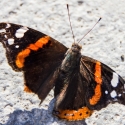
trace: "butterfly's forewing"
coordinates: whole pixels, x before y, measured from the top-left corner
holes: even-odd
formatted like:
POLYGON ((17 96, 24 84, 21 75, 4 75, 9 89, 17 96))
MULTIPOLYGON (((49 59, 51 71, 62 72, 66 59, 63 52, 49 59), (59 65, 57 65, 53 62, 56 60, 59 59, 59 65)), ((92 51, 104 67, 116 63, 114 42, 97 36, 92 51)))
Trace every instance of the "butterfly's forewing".
POLYGON ((67 51, 67 48, 63 45, 57 41, 46 35, 38 31, 34 30, 30 28, 19 25, 8 23, 0 23, 0 43, 1 41, 6 50, 6 54, 8 61, 8 62, 13 69, 17 71, 23 71, 25 84, 31 91, 37 94, 38 94, 39 98, 43 99, 41 95, 46 95, 48 94, 47 90, 50 91, 50 89, 55 85, 53 84, 50 85, 47 81, 49 80, 47 79, 53 79, 57 77, 53 75, 54 71, 56 71, 57 67, 60 65, 62 60, 63 60, 65 52, 67 51), (47 91, 42 91, 42 90, 46 90, 47 91), (47 93, 42 93, 42 92, 46 92, 47 93), (47 83, 49 84, 44 84, 47 83))
POLYGON ((81 70, 85 70, 83 71, 85 72, 80 74, 84 77, 86 76, 87 84, 86 96, 85 98, 87 107, 94 110, 100 110, 100 109, 105 107, 110 103, 118 102, 124 104, 125 106, 125 82, 117 73, 107 66, 105 64, 101 63, 98 61, 88 57, 83 56, 81 59, 81 70), (84 74, 89 74, 87 75, 83 75, 84 74))

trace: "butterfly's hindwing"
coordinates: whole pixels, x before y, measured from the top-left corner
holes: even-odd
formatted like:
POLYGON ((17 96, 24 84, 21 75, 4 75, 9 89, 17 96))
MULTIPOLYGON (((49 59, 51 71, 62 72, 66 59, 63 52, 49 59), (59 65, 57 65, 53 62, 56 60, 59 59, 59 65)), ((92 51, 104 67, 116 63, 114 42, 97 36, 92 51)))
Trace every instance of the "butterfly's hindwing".
POLYGON ((69 75, 70 74, 65 74, 60 72, 60 76, 57 81, 55 87, 55 98, 57 95, 57 103, 56 108, 63 109, 73 109, 77 110, 78 109, 85 104, 84 95, 85 94, 84 87, 85 87, 82 81, 79 71, 79 67, 78 67, 69 75), (80 103, 77 103, 78 102, 80 103))

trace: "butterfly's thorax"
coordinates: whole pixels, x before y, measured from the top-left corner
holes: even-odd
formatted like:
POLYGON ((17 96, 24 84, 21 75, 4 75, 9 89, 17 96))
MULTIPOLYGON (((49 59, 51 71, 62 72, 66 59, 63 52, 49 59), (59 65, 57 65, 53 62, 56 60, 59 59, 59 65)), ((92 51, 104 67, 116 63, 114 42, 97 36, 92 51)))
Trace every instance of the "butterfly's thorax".
MULTIPOLYGON (((76 44, 73 44, 71 48, 67 50, 66 54, 65 52, 65 57, 62 62, 60 68, 60 73, 59 78, 56 83, 55 92, 55 97, 57 97, 57 100, 55 104, 55 108, 54 108, 55 110, 69 108, 68 106, 70 105, 66 105, 66 107, 65 107, 61 105, 63 100, 66 100, 63 98, 67 98, 67 95, 65 95, 67 87, 70 85, 68 84, 72 85, 70 84, 71 82, 74 87, 73 80, 72 82, 71 78, 73 75, 73 74, 77 75, 75 73, 80 69, 80 65, 81 53, 81 48, 78 44, 74 43, 76 44)), ((74 88, 77 88, 77 83, 76 85, 75 83, 76 87, 74 88)), ((65 104, 65 101, 64 102, 65 104)))
POLYGON ((77 67, 80 61, 81 54, 80 50, 81 52, 81 47, 77 44, 73 44, 71 48, 66 51, 68 52, 66 52, 64 60, 62 61, 61 68, 60 69, 65 72, 67 72, 71 71, 76 67, 77 67))

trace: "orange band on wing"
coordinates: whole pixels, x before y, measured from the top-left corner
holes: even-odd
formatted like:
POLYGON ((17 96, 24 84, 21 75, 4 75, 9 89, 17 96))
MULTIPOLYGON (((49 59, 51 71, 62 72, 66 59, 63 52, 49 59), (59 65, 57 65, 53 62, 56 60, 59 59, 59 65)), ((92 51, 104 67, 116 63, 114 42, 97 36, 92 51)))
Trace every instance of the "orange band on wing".
POLYGON ((96 62, 95 71, 95 80, 97 84, 95 88, 95 93, 89 101, 91 105, 93 105, 98 104, 96 103, 100 100, 102 92, 101 94, 101 86, 102 82, 101 73, 101 63, 100 62, 96 62))
POLYGON ((65 119, 71 121, 82 120, 90 116, 92 116, 90 115, 94 112, 92 111, 86 107, 82 107, 84 108, 81 108, 77 110, 59 110, 59 114, 57 116, 62 119, 65 119))
POLYGON ((38 41, 33 44, 30 44, 26 49, 21 51, 22 52, 19 52, 16 58, 16 66, 19 68, 23 68, 24 66, 25 58, 28 57, 31 51, 31 50, 36 51, 41 48, 44 46, 42 45, 45 45, 49 42, 50 38, 49 36, 45 36, 45 37, 40 38, 38 41))

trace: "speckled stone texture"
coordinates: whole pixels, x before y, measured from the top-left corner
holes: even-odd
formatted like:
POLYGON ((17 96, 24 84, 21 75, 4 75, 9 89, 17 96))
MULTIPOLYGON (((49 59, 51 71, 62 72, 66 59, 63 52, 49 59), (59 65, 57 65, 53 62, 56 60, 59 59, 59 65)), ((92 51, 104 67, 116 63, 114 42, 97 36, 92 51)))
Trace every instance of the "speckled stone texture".
MULTIPOLYGON (((98 25, 83 39, 81 43, 82 47, 82 54, 89 56, 102 62, 109 66, 113 69, 125 79, 125 63, 124 59, 125 53, 125 0, 61 0, 11 0, 0 0, 0 22, 7 22, 14 23, 26 26, 40 31, 54 38, 64 44, 65 46, 70 47, 73 42, 73 40, 69 25, 69 22, 67 14, 66 4, 69 4, 72 25, 75 36, 77 41, 91 28, 100 17, 102 17, 102 19, 98 25)), ((48 96, 44 101, 40 107, 39 105, 40 101, 36 95, 32 94, 28 94, 23 91, 23 74, 18 72, 14 72, 8 64, 5 55, 5 51, 0 43, 0 108, 0 125, 87 125, 125 125, 125 106, 118 104, 110 104, 108 107, 94 113, 91 117, 86 119, 85 121, 69 122, 54 117, 51 113, 53 106, 53 101, 50 103, 53 97, 53 91, 50 92, 48 96)))

